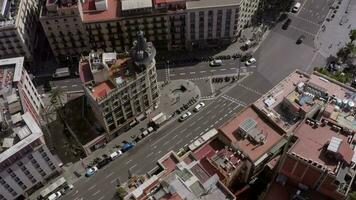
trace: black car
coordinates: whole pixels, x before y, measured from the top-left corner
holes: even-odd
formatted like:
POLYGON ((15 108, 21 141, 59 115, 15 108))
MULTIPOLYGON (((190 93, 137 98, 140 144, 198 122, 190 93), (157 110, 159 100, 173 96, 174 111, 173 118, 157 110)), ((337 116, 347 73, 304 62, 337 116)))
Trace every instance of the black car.
POLYGON ((283 24, 282 28, 283 30, 287 30, 292 20, 291 19, 287 19, 285 23, 283 24))
POLYGON ((298 44, 298 45, 302 43, 305 38, 305 37, 306 36, 302 35, 297 39, 296 44, 298 44))
POLYGON ((109 164, 111 160, 109 159, 111 158, 106 158, 104 159, 99 162, 98 161, 97 167, 98 169, 102 168, 108 164, 109 164))

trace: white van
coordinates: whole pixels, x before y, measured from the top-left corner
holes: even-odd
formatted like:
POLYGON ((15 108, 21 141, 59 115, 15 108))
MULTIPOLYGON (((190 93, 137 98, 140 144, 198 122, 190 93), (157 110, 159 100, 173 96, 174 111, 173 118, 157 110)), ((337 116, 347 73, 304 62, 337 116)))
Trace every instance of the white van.
POLYGON ((296 2, 292 10, 293 13, 297 13, 299 10, 301 6, 301 3, 297 2, 297 4, 296 2))
POLYGON ((55 73, 53 73, 52 77, 55 78, 59 78, 66 77, 70 76, 70 72, 68 67, 63 67, 65 68, 57 68, 55 73))

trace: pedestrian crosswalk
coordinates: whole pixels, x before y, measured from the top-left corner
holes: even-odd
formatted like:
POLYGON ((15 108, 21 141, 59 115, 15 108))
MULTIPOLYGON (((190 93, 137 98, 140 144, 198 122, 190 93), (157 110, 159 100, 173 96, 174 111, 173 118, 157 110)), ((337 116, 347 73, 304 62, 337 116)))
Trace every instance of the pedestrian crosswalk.
POLYGON ((247 106, 247 103, 244 102, 234 98, 227 95, 222 95, 221 97, 225 99, 238 104, 245 107, 247 106))

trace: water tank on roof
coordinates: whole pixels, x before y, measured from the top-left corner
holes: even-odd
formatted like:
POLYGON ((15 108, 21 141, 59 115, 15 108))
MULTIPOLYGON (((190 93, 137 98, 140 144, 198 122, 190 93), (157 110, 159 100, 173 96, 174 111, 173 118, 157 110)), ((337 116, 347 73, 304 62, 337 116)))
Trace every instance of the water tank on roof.
POLYGON ((342 104, 342 100, 341 99, 337 99, 336 101, 336 105, 341 106, 342 104))
POLYGON ((353 101, 351 100, 349 100, 348 104, 349 108, 353 108, 355 105, 353 101))
POLYGON ((348 102, 348 99, 344 99, 342 103, 343 103, 343 106, 347 106, 348 102))

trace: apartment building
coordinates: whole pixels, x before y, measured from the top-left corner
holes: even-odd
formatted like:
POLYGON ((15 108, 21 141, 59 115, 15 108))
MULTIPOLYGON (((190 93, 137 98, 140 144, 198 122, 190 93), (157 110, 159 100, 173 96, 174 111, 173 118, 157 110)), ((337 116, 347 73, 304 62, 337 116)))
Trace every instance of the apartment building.
POLYGON ((81 19, 81 15, 77 0, 70 0, 60 1, 50 0, 46 0, 44 5, 41 10, 40 17, 40 21, 46 35, 51 48, 55 57, 60 61, 65 61, 73 57, 77 57, 83 53, 87 53, 90 47, 89 38, 81 19))
POLYGON ((157 49, 190 49, 196 47, 215 46, 219 46, 223 44, 229 44, 234 41, 244 27, 249 24, 253 15, 257 9, 259 0, 242 0, 238 1, 230 0, 219 1, 207 0, 189 1, 183 0, 168 1, 164 0, 84 0, 77 2, 77 0, 57 1, 47 0, 41 14, 41 22, 47 36, 51 45, 52 50, 56 56, 60 56, 68 49, 69 54, 82 53, 81 48, 85 50, 92 49, 96 51, 111 52, 124 52, 129 50, 133 41, 135 40, 137 31, 141 30, 145 32, 146 38, 154 43, 157 49))
POLYGON ((91 52, 88 56, 82 58, 79 65, 80 77, 83 83, 85 93, 89 103, 101 125, 105 128, 107 132, 106 139, 111 139, 115 135, 117 136, 118 130, 126 126, 136 117, 148 110, 152 110, 158 102, 159 96, 155 63, 155 58, 156 50, 151 42, 147 42, 144 37, 143 32, 139 32, 136 41, 128 54, 91 52))
POLYGON ((291 195, 294 199, 345 199, 349 192, 356 173, 355 168, 356 164, 355 149, 355 102, 355 94, 356 90, 348 86, 342 84, 334 80, 319 74, 306 75, 301 73, 296 72, 287 77, 289 83, 284 82, 282 88, 276 87, 275 93, 265 98, 266 102, 270 102, 271 107, 279 108, 274 110, 279 112, 275 113, 269 112, 271 116, 275 116, 275 119, 288 117, 288 121, 294 124, 293 134, 285 154, 281 158, 280 163, 277 169, 278 175, 267 194, 265 199, 275 199, 278 194, 278 199, 290 199, 291 195), (290 88, 293 89, 288 92, 284 93, 283 88, 290 88), (275 99, 284 99, 275 105, 275 99), (289 113, 295 113, 291 116, 289 113))
POLYGON ((41 117, 40 113, 43 109, 44 105, 41 98, 36 89, 29 75, 24 67, 24 57, 18 57, 14 58, 4 59, 0 60, 0 98, 4 98, 3 104, 7 103, 9 107, 3 111, 13 114, 23 109, 23 112, 29 112, 36 121, 37 123, 41 123, 41 117))
POLYGON ((48 180, 59 172, 59 162, 49 151, 45 144, 42 131, 35 120, 29 112, 22 114, 20 112, 8 118, 8 113, 1 114, 1 118, 0 157, 0 199, 10 200, 20 198, 25 198, 42 186, 48 180))
POLYGON ((35 0, 4 0, 0 2, 1 13, 0 14, 0 58, 7 58, 19 56, 25 56, 26 60, 31 62, 33 59, 33 54, 36 46, 37 40, 37 26, 39 10, 39 1, 35 0))
POLYGON ((233 0, 216 1, 212 0, 199 0, 197 1, 186 1, 186 35, 185 46, 190 48, 225 45, 235 41, 242 29, 249 24, 253 15, 257 11, 259 0, 243 0, 239 1, 233 0))

